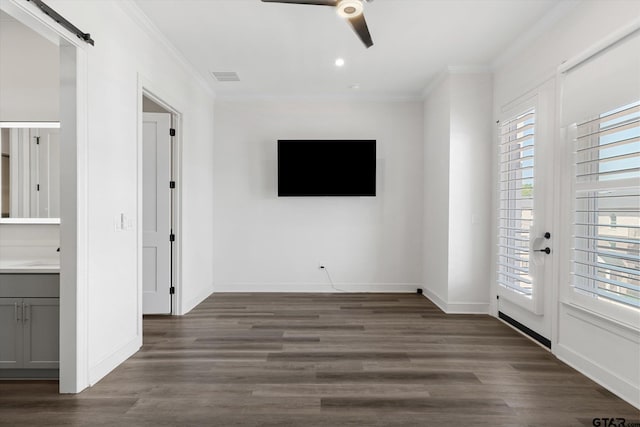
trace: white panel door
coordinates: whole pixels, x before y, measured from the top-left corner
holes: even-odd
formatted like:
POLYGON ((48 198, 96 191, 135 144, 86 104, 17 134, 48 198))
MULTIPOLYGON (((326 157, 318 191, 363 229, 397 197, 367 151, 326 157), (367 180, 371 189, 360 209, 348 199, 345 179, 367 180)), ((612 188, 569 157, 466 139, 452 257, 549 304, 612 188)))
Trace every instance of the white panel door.
POLYGON ((170 135, 171 115, 166 113, 144 113, 143 124, 143 279, 143 314, 167 314, 171 312, 171 244, 169 238, 171 231, 171 190, 169 186, 171 178, 171 139, 170 135))
POLYGON ((536 339, 550 346, 551 332, 551 304, 552 262, 553 258, 552 201, 553 188, 552 125, 547 119, 553 97, 553 85, 548 84, 541 87, 535 96, 503 111, 500 122, 498 237, 497 290, 499 315, 510 322, 514 320, 538 335, 536 339))

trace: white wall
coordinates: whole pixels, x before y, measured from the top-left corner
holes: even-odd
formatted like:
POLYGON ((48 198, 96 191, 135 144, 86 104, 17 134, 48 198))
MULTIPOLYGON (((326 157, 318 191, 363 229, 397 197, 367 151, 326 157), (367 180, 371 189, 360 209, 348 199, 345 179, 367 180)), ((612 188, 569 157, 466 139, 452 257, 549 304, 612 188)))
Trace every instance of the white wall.
POLYGON ((425 102, 425 173, 424 288, 426 295, 447 312, 487 312, 489 307, 491 244, 490 232, 491 216, 491 173, 492 133, 490 105, 492 101, 492 82, 490 73, 453 73, 447 72, 429 93, 425 102))
POLYGON ((425 293, 433 300, 448 301, 449 257, 449 164, 451 129, 450 123, 451 111, 449 75, 447 75, 429 95, 425 101, 424 172, 424 224, 423 247, 423 281, 425 293))
POLYGON ((87 314, 88 360, 78 362, 88 367, 88 383, 95 383, 139 348, 142 342, 141 327, 140 273, 137 265, 141 240, 137 220, 140 216, 138 138, 139 111, 142 103, 138 82, 144 82, 148 89, 182 113, 181 132, 183 141, 181 155, 184 166, 178 183, 182 197, 181 219, 184 225, 178 238, 183 262, 178 290, 181 294, 181 311, 186 311, 210 294, 212 287, 212 175, 213 101, 210 93, 189 70, 153 32, 148 32, 143 18, 138 18, 131 3, 111 1, 89 2, 54 0, 47 3, 75 25, 93 35, 95 46, 83 46, 87 56, 87 140, 81 140, 82 151, 87 153, 86 176, 80 171, 79 179, 87 188, 87 252, 87 273, 85 287, 86 301, 80 300, 81 311, 87 314), (116 233, 113 219, 122 213, 131 220, 131 229, 116 233))
POLYGON ((0 11, 0 121, 59 121, 59 55, 58 46, 0 11))
POLYGON ((488 73, 472 74, 454 74, 450 75, 451 107, 451 131, 449 185, 449 288, 448 303, 460 305, 469 304, 481 312, 487 312, 491 253, 492 248, 490 228, 491 220, 492 192, 491 188, 493 133, 490 106, 492 102, 492 76, 488 73))
POLYGON ((390 101, 355 102, 343 100, 217 100, 215 110, 214 186, 215 207, 213 220, 215 240, 214 259, 215 291, 297 291, 332 292, 326 274, 317 266, 325 264, 338 288, 350 291, 414 291, 421 284, 422 260, 422 172, 423 110, 421 102, 390 101), (377 139, 377 197, 339 197, 277 198, 277 139, 377 139))
MULTIPOLYGON (((637 20, 640 15, 640 2, 624 1, 581 1, 564 16, 534 30, 535 35, 528 44, 516 43, 517 53, 512 53, 499 60, 494 79, 494 112, 496 119, 502 107, 511 101, 539 87, 544 81, 556 79, 556 70, 561 63, 580 54, 611 34, 637 20)), ((547 314, 555 317, 552 350, 558 357, 636 406, 640 407, 640 374, 638 362, 640 355, 639 330, 583 309, 573 304, 570 298, 558 298, 557 292, 555 298, 556 303, 554 312, 547 314)), ((563 278, 560 283, 554 283, 552 288, 567 287, 563 278)), ((554 108, 547 119, 553 121, 557 115, 554 108)), ((558 138, 554 144, 563 144, 558 138)), ((570 290, 561 294, 571 295, 570 290)))

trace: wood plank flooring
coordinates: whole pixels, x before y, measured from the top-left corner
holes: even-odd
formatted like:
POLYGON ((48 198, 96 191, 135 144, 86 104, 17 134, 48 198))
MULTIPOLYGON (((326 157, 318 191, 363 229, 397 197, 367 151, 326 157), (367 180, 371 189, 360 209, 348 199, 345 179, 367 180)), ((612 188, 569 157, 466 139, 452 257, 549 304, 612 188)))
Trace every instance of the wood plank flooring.
POLYGON ((593 418, 620 417, 640 423, 639 411, 556 359, 553 355, 488 315, 445 315, 424 297, 410 294, 215 294, 184 317, 144 317, 144 348, 92 388, 76 396, 57 395, 57 382, 0 382, 0 426, 37 425, 264 426, 593 426, 593 418))

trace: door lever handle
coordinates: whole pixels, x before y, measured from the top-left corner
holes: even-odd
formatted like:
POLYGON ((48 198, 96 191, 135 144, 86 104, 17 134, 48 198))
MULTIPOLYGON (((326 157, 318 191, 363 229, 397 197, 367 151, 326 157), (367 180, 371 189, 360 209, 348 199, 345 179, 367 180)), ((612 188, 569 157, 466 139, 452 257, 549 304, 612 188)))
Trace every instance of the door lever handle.
POLYGON ((547 248, 537 250, 537 251, 547 253, 545 254, 549 254, 551 253, 551 249, 549 247, 545 247, 547 248))

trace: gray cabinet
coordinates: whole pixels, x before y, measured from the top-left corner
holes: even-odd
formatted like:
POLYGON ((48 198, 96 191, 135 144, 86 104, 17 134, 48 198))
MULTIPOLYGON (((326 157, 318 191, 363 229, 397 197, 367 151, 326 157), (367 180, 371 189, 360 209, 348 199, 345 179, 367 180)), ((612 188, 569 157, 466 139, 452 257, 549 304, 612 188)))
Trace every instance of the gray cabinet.
POLYGON ((0 290, 0 377, 5 375, 20 377, 20 372, 40 372, 57 370, 59 366, 59 300, 58 296, 59 280, 59 275, 13 274, 0 274, 1 283, 0 290))
POLYGON ((0 369, 57 369, 59 364, 59 298, 0 298, 0 369))
POLYGON ((23 326, 21 317, 22 313, 22 298, 0 298, 0 369, 8 369, 21 368, 23 364, 23 326))
POLYGON ((25 298, 23 301, 23 368, 38 369, 57 369, 59 366, 59 298, 25 298))

